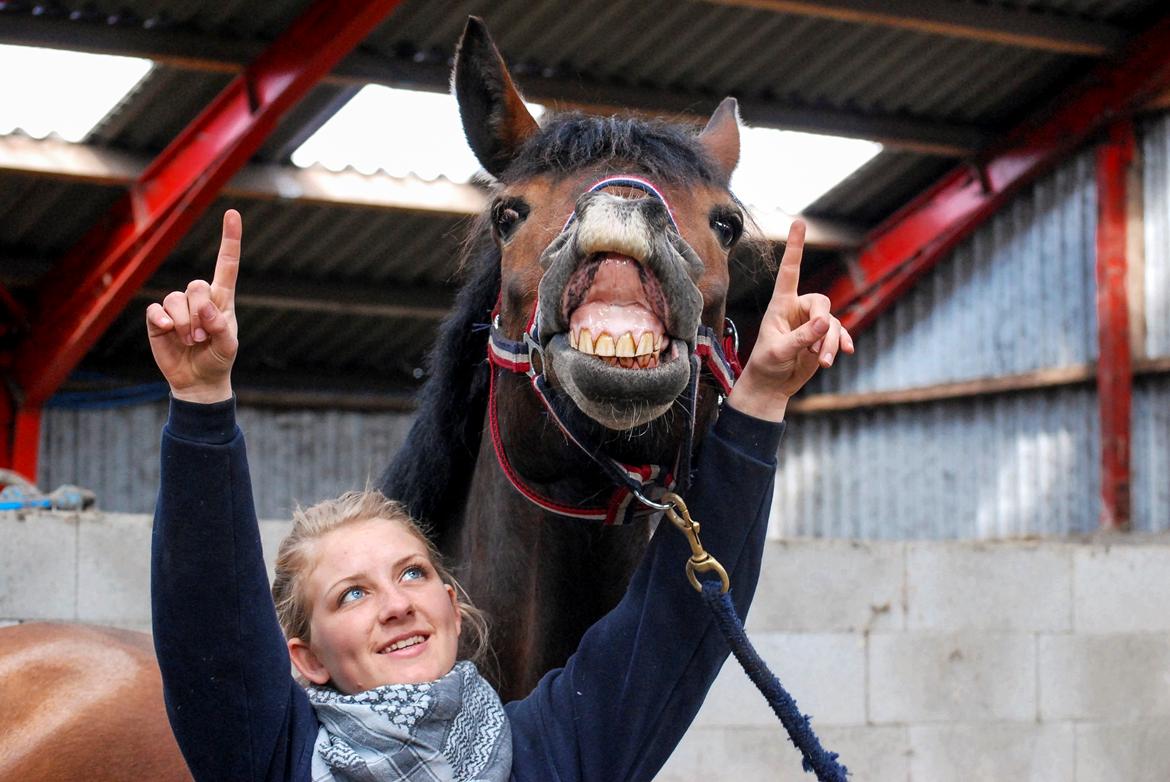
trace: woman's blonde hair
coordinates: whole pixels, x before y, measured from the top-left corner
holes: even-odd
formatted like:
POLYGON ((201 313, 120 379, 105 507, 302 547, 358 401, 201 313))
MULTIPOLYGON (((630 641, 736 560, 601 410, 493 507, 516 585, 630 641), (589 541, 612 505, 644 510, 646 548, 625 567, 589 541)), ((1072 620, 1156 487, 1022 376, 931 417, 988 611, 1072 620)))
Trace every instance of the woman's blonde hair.
POLYGON ((326 534, 349 524, 376 519, 399 524, 424 545, 429 561, 442 581, 452 586, 456 593, 457 606, 463 625, 460 637, 459 659, 469 659, 482 667, 487 649, 488 633, 486 616, 473 606, 462 587, 443 565, 441 555, 417 523, 400 503, 389 499, 377 490, 366 489, 362 491, 350 491, 334 499, 326 500, 307 508, 297 508, 293 514, 293 528, 280 544, 276 560, 272 593, 279 622, 286 638, 298 638, 306 643, 310 642, 311 610, 303 588, 304 578, 313 566, 311 555, 312 544, 326 534))

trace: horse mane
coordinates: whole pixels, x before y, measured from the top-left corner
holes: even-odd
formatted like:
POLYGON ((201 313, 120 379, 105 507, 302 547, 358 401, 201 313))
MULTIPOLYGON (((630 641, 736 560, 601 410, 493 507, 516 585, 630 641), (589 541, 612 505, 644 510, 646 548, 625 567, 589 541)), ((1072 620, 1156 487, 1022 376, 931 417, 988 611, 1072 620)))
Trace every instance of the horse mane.
POLYGON ((690 128, 662 121, 623 116, 597 117, 570 111, 553 115, 537 133, 526 140, 501 178, 505 184, 544 174, 567 174, 603 161, 632 164, 651 177, 674 183, 697 182, 726 186, 728 182, 720 181, 716 168, 690 128))
POLYGON ((381 492, 403 503, 412 517, 426 525, 437 542, 446 532, 443 523, 463 506, 479 447, 488 394, 489 369, 486 354, 491 313, 499 294, 501 256, 482 217, 473 227, 464 250, 463 268, 469 273, 457 296, 452 310, 440 326, 436 341, 427 358, 428 378, 419 391, 416 418, 403 445, 380 479, 381 492))
MULTIPOLYGON (((491 235, 485 214, 472 225, 463 251, 463 267, 468 275, 427 359, 428 378, 419 392, 416 419, 404 443, 379 481, 382 492, 406 505, 412 517, 427 526, 433 539, 441 544, 465 503, 480 444, 487 404, 489 372, 486 355, 490 315, 499 295, 501 254, 491 235)), ((720 183, 715 167, 689 129, 663 122, 626 117, 595 117, 572 113, 553 115, 538 132, 525 141, 500 179, 505 184, 544 174, 563 175, 606 161, 637 166, 641 173, 670 182, 720 183)))

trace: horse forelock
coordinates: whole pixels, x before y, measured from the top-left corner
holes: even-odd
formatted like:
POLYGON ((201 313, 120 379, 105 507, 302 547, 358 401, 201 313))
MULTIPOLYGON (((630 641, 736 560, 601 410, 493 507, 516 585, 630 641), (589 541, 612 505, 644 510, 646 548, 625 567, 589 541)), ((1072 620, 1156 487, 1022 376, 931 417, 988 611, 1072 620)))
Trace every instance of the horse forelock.
POLYGON ((718 169, 693 133, 685 126, 627 116, 596 117, 570 112, 555 115, 546 121, 539 131, 526 140, 500 178, 506 185, 544 174, 562 175, 609 162, 633 164, 650 176, 671 183, 701 183, 726 187, 718 169))

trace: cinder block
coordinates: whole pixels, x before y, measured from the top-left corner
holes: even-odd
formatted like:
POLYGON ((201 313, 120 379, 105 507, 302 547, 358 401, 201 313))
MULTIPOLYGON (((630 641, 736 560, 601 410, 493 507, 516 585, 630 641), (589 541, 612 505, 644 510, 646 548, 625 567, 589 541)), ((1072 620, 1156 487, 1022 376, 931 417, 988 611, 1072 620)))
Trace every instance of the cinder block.
POLYGON ((0 537, 4 542, 0 547, 0 617, 16 620, 46 619, 51 620, 74 620, 77 614, 77 515, 53 513, 27 515, 0 511, 0 537))
POLYGON ((1142 720, 1135 724, 1117 723, 1100 724, 1082 723, 1077 725, 1076 758, 1076 782, 1115 782, 1120 779, 1129 782, 1164 782, 1170 778, 1170 719, 1142 720))
MULTIPOLYGON (((863 636, 851 634, 770 634, 756 634, 751 640, 756 649, 805 713, 812 715, 814 727, 825 725, 858 725, 865 723, 865 640, 863 636)), ((734 659, 729 657, 696 720, 698 726, 765 726, 777 721, 766 701, 734 659)))
POLYGON ((974 780, 1012 780, 1016 782, 1068 782, 1074 779, 1075 737, 1073 723, 960 723, 941 725, 913 725, 909 728, 911 779, 917 782, 970 782, 974 780))
POLYGON ((78 619, 83 622, 138 627, 150 624, 150 554, 152 518, 142 514, 102 514, 91 519, 83 520, 79 527, 78 582, 78 619))
POLYGON ((974 632, 956 634, 871 634, 869 638, 869 718, 876 723, 913 723, 945 721, 1027 721, 1036 717, 1036 657, 1034 637, 1030 635, 974 632))
POLYGON ((1030 544, 1010 543, 953 543, 912 543, 907 546, 907 625, 909 629, 954 632, 976 629, 1010 632, 1058 632, 1072 629, 1072 554, 1069 546, 1057 543, 1030 544))
POLYGON ((726 754, 723 744, 725 729, 720 727, 701 727, 694 724, 689 730, 659 773, 654 778, 654 782, 692 782, 696 780, 715 780, 721 778, 721 773, 712 770, 720 769, 726 754))
MULTIPOLYGON (((791 743, 779 722, 773 717, 774 725, 766 727, 693 727, 659 775, 655 776, 655 782, 755 782, 762 779, 771 782, 807 782, 813 777, 802 770, 800 754, 791 743)), ((868 782, 905 782, 909 775, 907 730, 902 726, 837 726, 816 730, 823 747, 839 754, 841 762, 849 769, 852 779, 868 782)))
POLYGON ((1074 627, 1077 632, 1112 633, 1170 631, 1170 546, 1151 543, 1143 544, 1081 547, 1074 558, 1074 627))
POLYGON ((1041 636, 1040 641, 1040 715, 1043 720, 1083 719, 1092 720, 1136 720, 1148 717, 1170 717, 1170 633, 1088 636, 1041 636))
POLYGON ((825 633, 873 630, 896 630, 904 628, 903 594, 904 544, 831 540, 770 541, 766 547, 757 597, 749 614, 748 627, 751 632, 779 631, 825 633))

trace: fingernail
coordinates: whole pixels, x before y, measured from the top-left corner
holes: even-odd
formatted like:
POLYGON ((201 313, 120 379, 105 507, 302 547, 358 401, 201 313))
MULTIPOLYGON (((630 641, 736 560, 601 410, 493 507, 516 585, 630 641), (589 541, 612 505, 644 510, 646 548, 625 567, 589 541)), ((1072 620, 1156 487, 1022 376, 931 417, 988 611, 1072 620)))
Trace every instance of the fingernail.
POLYGON ((206 332, 202 328, 198 328, 194 330, 194 339, 196 342, 200 342, 204 341, 207 337, 206 332))
POLYGON ((826 353, 822 355, 822 360, 825 366, 831 366, 833 362, 833 357, 831 353, 826 353))

